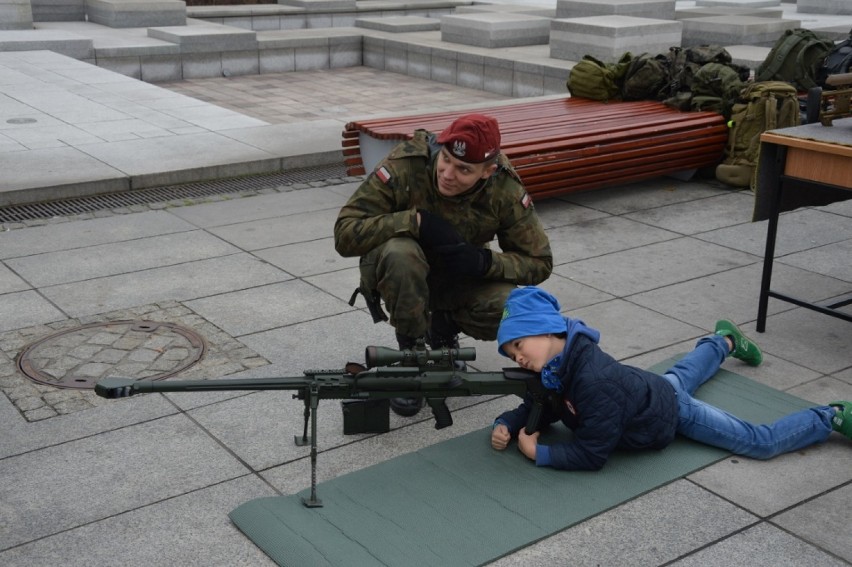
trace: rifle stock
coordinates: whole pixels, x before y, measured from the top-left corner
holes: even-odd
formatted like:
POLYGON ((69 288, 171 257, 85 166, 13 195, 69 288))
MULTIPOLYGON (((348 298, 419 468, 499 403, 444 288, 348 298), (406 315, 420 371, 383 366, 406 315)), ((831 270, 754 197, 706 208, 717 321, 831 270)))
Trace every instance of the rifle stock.
POLYGON ((498 372, 472 372, 456 369, 455 360, 475 361, 475 350, 471 348, 428 350, 421 348, 402 350, 369 346, 365 352, 366 365, 351 363, 341 370, 305 370, 301 377, 286 377, 204 380, 170 380, 156 381, 111 377, 100 380, 95 387, 95 393, 101 397, 115 399, 144 393, 171 392, 293 390, 293 397, 304 401, 305 406, 303 435, 295 437, 298 445, 311 444, 311 498, 302 500, 306 507, 318 507, 323 505, 316 497, 316 421, 319 401, 325 399, 354 400, 380 400, 400 397, 425 399, 434 414, 436 430, 452 424, 452 417, 444 399, 451 397, 513 394, 522 397, 528 392, 533 398, 533 407, 525 429, 529 434, 536 430, 546 396, 538 373, 518 368, 505 368, 498 372), (311 435, 307 436, 310 421, 311 435))

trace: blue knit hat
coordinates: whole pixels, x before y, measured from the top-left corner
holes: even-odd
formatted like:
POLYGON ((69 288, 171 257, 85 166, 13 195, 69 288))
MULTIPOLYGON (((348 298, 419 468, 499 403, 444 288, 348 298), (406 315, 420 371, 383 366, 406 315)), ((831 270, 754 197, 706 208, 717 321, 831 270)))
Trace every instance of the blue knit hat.
POLYGON ((503 345, 521 337, 563 333, 567 331, 565 319, 560 313, 560 306, 558 300, 546 291, 534 286, 513 289, 507 298, 502 317, 497 333, 498 351, 501 355, 508 357, 507 353, 503 350, 503 345))

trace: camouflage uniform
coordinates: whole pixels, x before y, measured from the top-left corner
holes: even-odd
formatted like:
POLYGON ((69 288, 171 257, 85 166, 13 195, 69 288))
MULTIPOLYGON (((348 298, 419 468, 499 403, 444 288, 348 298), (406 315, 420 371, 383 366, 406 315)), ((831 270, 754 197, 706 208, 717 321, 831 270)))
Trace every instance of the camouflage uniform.
POLYGON ((448 311, 461 331, 479 340, 494 340, 506 297, 516 285, 533 285, 542 282, 552 273, 552 256, 549 242, 528 195, 505 155, 499 155, 497 171, 470 191, 454 197, 444 197, 438 191, 435 174, 436 158, 441 147, 430 132, 418 129, 411 140, 398 144, 360 186, 341 210, 334 226, 335 248, 343 257, 360 256, 361 291, 366 295, 377 291, 384 302, 392 325, 399 334, 411 337, 423 337, 430 325, 431 311, 448 311), (419 231, 416 215, 418 209, 427 210, 450 222, 468 243, 486 248, 496 235, 501 252, 492 251, 493 263, 482 279, 446 273, 439 256, 424 252, 418 241, 419 231))

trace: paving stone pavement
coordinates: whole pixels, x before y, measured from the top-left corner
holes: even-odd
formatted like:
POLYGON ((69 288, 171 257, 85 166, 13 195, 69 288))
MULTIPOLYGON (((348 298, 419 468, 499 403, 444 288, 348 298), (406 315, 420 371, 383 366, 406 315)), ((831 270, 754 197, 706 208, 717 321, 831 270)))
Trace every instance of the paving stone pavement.
MULTIPOLYGON (((270 565, 272 562, 228 521, 227 513, 241 503, 264 496, 292 494, 307 487, 310 477, 308 450, 291 443, 301 431, 302 404, 287 392, 154 394, 114 402, 97 398, 89 390, 62 390, 29 380, 16 367, 17 357, 28 345, 63 330, 109 321, 148 320, 185 324, 204 338, 209 349, 180 377, 262 377, 300 374, 304 368, 339 367, 348 360, 361 360, 365 344, 393 344, 393 334, 387 325, 373 325, 362 304, 347 304, 357 279, 357 259, 341 258, 333 250, 331 226, 339 209, 361 178, 341 177, 194 199, 157 202, 5 224, 0 232, 0 565, 270 565)), ((543 286, 561 299, 568 312, 602 331, 604 347, 619 359, 644 368, 686 350, 712 329, 715 319, 728 316, 761 343, 767 358, 759 368, 728 361, 726 368, 818 404, 832 399, 852 399, 852 333, 848 323, 771 300, 766 333, 754 333, 765 223, 750 223, 752 197, 702 176, 686 181, 668 178, 546 200, 535 203, 556 253, 554 275, 543 286)), ((765 462, 727 458, 491 563, 497 567, 607 564, 646 565, 852 565, 847 510, 852 507, 852 443, 834 434, 826 444, 765 462)), ((852 286, 852 201, 805 208, 783 215, 774 280, 782 291, 817 301, 847 294, 852 286)), ((391 416, 391 432, 345 437, 337 402, 322 402, 319 422, 319 482, 485 427, 516 400, 505 398, 451 400, 455 426, 434 431, 431 418, 391 416)), ((363 93, 339 101, 333 73, 306 73, 312 87, 301 87, 291 95, 299 104, 275 109, 293 75, 267 77, 269 98, 234 100, 258 90, 258 77, 205 80, 160 88, 207 90, 207 102, 240 111, 243 120, 286 121, 309 112, 319 123, 331 113, 340 121, 363 93), (303 88, 315 90, 309 106, 303 88)), ((419 80, 357 68, 343 75, 365 89, 382 79, 389 83, 369 93, 370 102, 385 100, 394 112, 399 84, 418 90, 420 105, 443 105, 446 95, 467 103, 492 99, 461 88, 441 84, 429 92, 419 80)), ((463 338, 463 346, 476 346, 478 371, 506 366, 493 344, 463 338)))

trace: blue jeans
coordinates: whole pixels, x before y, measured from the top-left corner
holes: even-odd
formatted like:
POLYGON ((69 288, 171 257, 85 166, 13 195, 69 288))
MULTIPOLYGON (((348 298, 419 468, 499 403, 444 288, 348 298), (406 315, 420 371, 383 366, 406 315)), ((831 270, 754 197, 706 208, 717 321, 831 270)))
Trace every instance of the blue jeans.
POLYGON ((757 459, 768 459, 780 454, 797 450, 825 440, 832 433, 831 419, 836 411, 828 406, 814 407, 788 415, 770 424, 755 425, 742 420, 722 410, 692 397, 693 393, 716 373, 729 352, 725 339, 717 334, 699 340, 694 350, 685 356, 662 376, 675 388, 679 406, 679 418, 678 433, 691 439, 741 455, 757 459))

